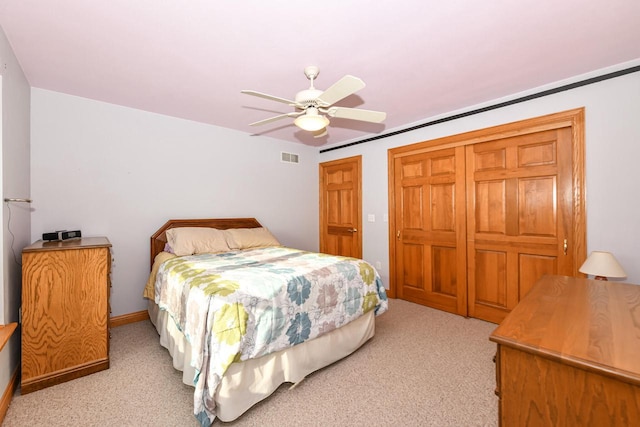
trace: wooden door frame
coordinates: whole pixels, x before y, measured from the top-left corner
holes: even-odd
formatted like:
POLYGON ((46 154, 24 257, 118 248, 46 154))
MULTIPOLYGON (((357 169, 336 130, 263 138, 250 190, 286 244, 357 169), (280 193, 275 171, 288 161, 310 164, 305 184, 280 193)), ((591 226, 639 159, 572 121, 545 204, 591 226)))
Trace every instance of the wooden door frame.
POLYGON ((584 171, 585 155, 584 120, 585 108, 574 109, 464 133, 416 143, 388 150, 388 202, 389 232, 389 282, 388 297, 396 298, 396 232, 397 228, 395 214, 396 210, 395 201, 395 159, 401 157, 453 147, 465 146, 538 132, 542 131, 570 127, 572 135, 572 164, 573 210, 573 241, 570 248, 573 252, 573 276, 585 277, 577 271, 586 257, 586 224, 585 175, 584 171))
POLYGON ((363 232, 362 227, 362 156, 360 155, 329 161, 319 163, 319 244, 319 248, 322 248, 324 243, 325 235, 323 227, 326 221, 324 207, 325 209, 324 203, 323 168, 326 166, 338 165, 342 163, 354 162, 357 164, 358 186, 356 193, 358 201, 356 208, 357 208, 356 228, 358 230, 356 234, 357 243, 359 247, 360 254, 363 254, 362 239, 363 232))

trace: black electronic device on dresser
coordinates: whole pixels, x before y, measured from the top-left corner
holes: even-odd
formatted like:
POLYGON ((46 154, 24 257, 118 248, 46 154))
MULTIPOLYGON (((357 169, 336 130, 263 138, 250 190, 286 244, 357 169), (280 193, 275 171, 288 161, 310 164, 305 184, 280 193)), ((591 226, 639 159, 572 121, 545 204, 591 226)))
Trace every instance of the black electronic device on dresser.
POLYGON ((66 230, 61 230, 63 231, 58 231, 46 233, 43 233, 42 240, 47 241, 68 240, 70 239, 81 238, 81 231, 79 230, 70 231, 66 230))

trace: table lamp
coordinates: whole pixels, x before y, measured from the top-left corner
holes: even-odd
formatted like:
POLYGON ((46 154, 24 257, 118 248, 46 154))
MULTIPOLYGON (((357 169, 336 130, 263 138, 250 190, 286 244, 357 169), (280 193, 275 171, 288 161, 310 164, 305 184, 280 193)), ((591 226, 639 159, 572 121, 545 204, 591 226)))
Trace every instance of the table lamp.
POLYGON ((578 270, 582 273, 595 276, 595 280, 608 280, 608 277, 617 278, 625 278, 626 274, 622 267, 610 252, 602 251, 593 251, 578 270))

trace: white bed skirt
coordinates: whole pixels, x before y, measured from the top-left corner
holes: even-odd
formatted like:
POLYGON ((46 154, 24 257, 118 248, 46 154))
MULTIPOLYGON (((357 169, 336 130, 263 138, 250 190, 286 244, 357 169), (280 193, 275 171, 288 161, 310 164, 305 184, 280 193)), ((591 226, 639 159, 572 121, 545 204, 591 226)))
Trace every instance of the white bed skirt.
MULTIPOLYGON (((373 309, 363 316, 340 328, 317 338, 284 350, 264 356, 260 358, 232 364, 224 375, 215 397, 216 405, 216 417, 225 422, 234 420, 255 404, 272 394, 284 382, 297 383, 313 372, 339 360, 349 355, 371 338, 375 332, 375 318, 373 309)), ((160 336, 160 344, 168 349, 173 359, 173 367, 183 372, 183 383, 193 386, 194 369, 190 364, 191 347, 181 332, 165 311, 159 309, 153 301, 149 300, 149 315, 160 336)))

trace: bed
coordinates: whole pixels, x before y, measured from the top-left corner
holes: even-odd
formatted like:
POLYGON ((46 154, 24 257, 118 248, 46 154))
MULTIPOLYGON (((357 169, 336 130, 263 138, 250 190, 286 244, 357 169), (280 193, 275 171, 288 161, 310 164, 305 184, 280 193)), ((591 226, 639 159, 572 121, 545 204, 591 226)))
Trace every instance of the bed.
POLYGON ((217 418, 225 422, 236 419, 255 404, 269 396, 283 383, 298 383, 311 373, 348 356, 372 338, 375 332, 375 316, 387 311, 387 297, 378 273, 366 261, 303 251, 283 246, 255 218, 232 218, 228 219, 204 219, 170 220, 152 235, 150 247, 151 273, 144 291, 151 320, 159 333, 161 345, 169 350, 175 368, 182 371, 183 382, 194 387, 194 414, 202 426, 209 426, 217 418))

